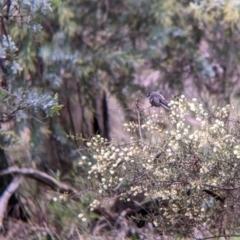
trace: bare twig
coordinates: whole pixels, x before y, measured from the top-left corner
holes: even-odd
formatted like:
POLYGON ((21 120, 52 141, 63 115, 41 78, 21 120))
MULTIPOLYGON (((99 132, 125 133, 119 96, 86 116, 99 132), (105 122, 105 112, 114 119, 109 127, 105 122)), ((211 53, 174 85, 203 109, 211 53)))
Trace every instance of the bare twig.
POLYGON ((3 193, 0 199, 0 228, 3 229, 3 218, 4 218, 8 203, 10 198, 13 194, 18 188, 20 185, 22 181, 22 176, 20 175, 16 175, 3 193))
POLYGON ((140 105, 140 101, 141 93, 140 91, 136 100, 136 109, 137 113, 138 123, 139 136, 142 142, 142 139, 143 141, 141 129, 140 114, 140 109, 141 111, 140 105))
POLYGON ((25 175, 31 178, 33 178, 41 182, 62 193, 68 193, 72 195, 73 195, 74 198, 79 196, 79 191, 72 187, 64 183, 58 181, 49 175, 41 171, 30 168, 26 168, 8 167, 10 168, 0 171, 0 176, 2 176, 12 174, 18 174, 25 175))
POLYGON ((139 135, 142 142, 142 135, 141 128, 140 117, 140 113, 138 109, 137 110, 138 123, 139 131, 139 135))
POLYGON ((199 238, 194 238, 197 240, 204 240, 211 239, 215 239, 218 238, 216 239, 222 238, 222 237, 226 239, 227 238, 236 237, 240 237, 240 235, 232 234, 233 235, 230 234, 228 235, 217 235, 209 237, 199 238))
POLYGON ((214 188, 227 191, 232 191, 240 189, 240 186, 235 187, 231 188, 232 187, 227 188, 229 187, 224 187, 213 185, 207 184, 203 184, 203 186, 214 188))
POLYGON ((163 151, 159 151, 161 152, 158 152, 155 156, 153 160, 154 163, 156 163, 158 158, 165 152, 163 151))

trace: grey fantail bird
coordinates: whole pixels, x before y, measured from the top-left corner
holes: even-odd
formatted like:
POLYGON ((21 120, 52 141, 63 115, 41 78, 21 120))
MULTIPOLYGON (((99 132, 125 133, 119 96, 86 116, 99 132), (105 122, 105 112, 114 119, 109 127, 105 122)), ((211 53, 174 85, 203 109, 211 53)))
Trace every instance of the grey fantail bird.
POLYGON ((148 93, 147 98, 149 98, 149 101, 152 106, 157 107, 163 106, 165 108, 169 110, 168 102, 165 99, 160 93, 156 92, 150 92, 152 93, 148 93))

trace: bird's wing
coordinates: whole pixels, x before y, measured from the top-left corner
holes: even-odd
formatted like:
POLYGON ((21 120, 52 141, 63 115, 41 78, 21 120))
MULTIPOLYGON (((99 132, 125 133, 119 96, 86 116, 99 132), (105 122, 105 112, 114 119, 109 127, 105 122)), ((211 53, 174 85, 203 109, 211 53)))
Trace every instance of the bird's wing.
POLYGON ((161 94, 159 94, 160 96, 159 100, 161 105, 167 109, 169 109, 168 103, 165 99, 161 94))
POLYGON ((160 100, 160 104, 167 109, 169 109, 168 102, 163 98, 161 99, 160 100))

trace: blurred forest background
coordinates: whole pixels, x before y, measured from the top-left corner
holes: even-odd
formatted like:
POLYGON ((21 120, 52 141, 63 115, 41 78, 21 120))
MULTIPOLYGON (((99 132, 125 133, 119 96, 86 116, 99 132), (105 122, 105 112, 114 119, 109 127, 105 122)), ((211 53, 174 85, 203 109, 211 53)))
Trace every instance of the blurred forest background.
POLYGON ((240 2, 236 0, 201 0, 197 1, 181 0, 55 0, 0 0, 0 78, 1 82, 0 97, 0 126, 1 158, 0 167, 2 176, 0 183, 1 194, 9 201, 6 212, 0 211, 0 222, 6 239, 39 239, 85 239, 75 234, 79 224, 78 209, 85 209, 90 202, 91 196, 74 202, 74 197, 68 200, 63 207, 52 202, 58 202, 67 196, 58 194, 66 192, 76 194, 75 189, 87 192, 86 173, 79 165, 79 161, 85 152, 86 140, 97 133, 108 140, 129 138, 129 134, 120 130, 125 121, 136 121, 135 105, 141 91, 141 107, 149 107, 146 97, 147 92, 160 91, 168 101, 183 94, 188 98, 198 98, 206 110, 210 110, 214 105, 222 107, 230 103, 236 104, 236 115, 240 91, 240 66, 240 2), (6 188, 13 186, 14 195, 7 196, 6 188), (26 222, 13 221, 9 223, 7 215, 26 222), (46 184, 52 188, 59 189, 57 193, 46 189, 46 184), (21 178, 21 169, 27 177, 21 178), (21 183, 21 189, 16 190, 21 183))

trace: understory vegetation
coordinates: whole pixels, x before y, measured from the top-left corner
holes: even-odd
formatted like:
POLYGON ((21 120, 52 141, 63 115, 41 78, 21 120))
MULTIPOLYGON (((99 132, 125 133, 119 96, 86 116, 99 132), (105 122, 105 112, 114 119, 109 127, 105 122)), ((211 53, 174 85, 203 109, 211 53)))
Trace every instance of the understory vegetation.
POLYGON ((240 0, 184 0, 178 1, 166 0, 0 0, 0 224, 0 238, 11 239, 49 240, 76 239, 103 240, 168 239, 207 239, 222 238, 229 239, 240 238, 240 214, 239 203, 240 176, 240 128, 239 107, 240 85, 239 81, 240 0), (146 97, 151 91, 160 92, 169 104, 170 110, 150 106, 146 97))
MULTIPOLYGON (((206 237, 215 237, 220 236, 225 237, 239 234, 239 190, 240 186, 239 177, 239 160, 240 156, 239 119, 232 120, 228 118, 233 106, 228 105, 222 108, 213 106, 211 112, 206 112, 201 104, 196 99, 186 100, 184 96, 179 96, 170 102, 170 112, 165 112, 140 108, 135 110, 140 113, 138 122, 125 123, 124 127, 131 135, 130 140, 115 140, 109 141, 99 135, 92 137, 87 144, 88 154, 82 157, 80 164, 88 169, 88 178, 96 189, 95 198, 91 205, 90 210, 94 212, 94 208, 109 207, 111 203, 110 199, 117 199, 122 202, 122 208, 118 218, 125 211, 124 215, 143 225, 151 223, 155 233, 160 235, 186 237, 200 239, 206 237), (196 119, 197 124, 191 125, 187 119, 196 119)), ((105 215, 107 224, 109 219, 105 215)), ((83 212, 80 218, 85 217, 83 212)))

